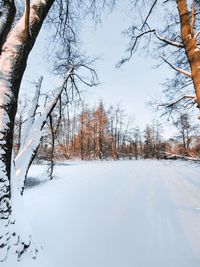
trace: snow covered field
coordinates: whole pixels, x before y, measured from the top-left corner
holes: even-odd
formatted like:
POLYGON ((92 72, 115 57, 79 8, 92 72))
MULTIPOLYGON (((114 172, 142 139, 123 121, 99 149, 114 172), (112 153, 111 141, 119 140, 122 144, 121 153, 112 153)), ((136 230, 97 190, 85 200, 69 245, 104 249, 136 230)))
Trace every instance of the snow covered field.
POLYGON ((39 246, 42 246, 39 257, 35 261, 27 257, 22 263, 16 263, 11 260, 6 263, 0 263, 1 267, 12 267, 16 266, 25 267, 151 267, 200 267, 200 166, 188 162, 142 160, 138 161, 68 162, 64 165, 57 166, 55 180, 45 182, 44 166, 33 166, 29 174, 29 179, 24 198, 27 215, 39 246))

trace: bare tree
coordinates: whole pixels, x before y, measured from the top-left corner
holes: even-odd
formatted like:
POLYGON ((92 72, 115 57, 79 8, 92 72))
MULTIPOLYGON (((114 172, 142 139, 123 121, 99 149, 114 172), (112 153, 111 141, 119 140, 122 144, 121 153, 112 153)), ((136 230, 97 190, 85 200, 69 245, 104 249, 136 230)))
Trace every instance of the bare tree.
POLYGON ((158 158, 160 157, 160 153, 162 149, 162 137, 161 132, 162 134, 162 128, 161 124, 157 121, 153 121, 152 125, 147 125, 144 131, 144 158, 158 158))
POLYGON ((98 149, 98 155, 99 159, 102 159, 104 155, 103 156, 104 152, 103 150, 104 146, 104 137, 105 131, 107 120, 106 113, 104 109, 104 106, 102 100, 101 100, 96 110, 94 115, 95 117, 96 123, 97 121, 96 127, 96 131, 98 135, 98 141, 97 139, 98 149))
POLYGON ((189 3, 185 0, 167 1, 160 2, 160 1, 155 0, 150 1, 131 1, 135 11, 135 20, 127 32, 127 33, 130 38, 130 42, 127 51, 127 56, 121 60, 120 65, 130 60, 137 49, 142 46, 143 50, 149 51, 150 44, 159 49, 153 50, 156 57, 161 59, 165 63, 173 70, 175 71, 175 79, 169 79, 165 84, 167 88, 165 92, 169 102, 165 106, 170 112, 178 106, 184 105, 188 108, 193 106, 195 103, 198 108, 200 107, 200 67, 200 58, 199 37, 200 37, 198 24, 200 16, 199 11, 199 1, 194 0, 189 3), (154 17, 158 17, 160 13, 159 19, 160 23, 158 24, 154 17), (142 15, 137 17, 137 12, 142 15))
MULTIPOLYGON (((49 23, 55 27, 54 36, 60 36, 55 40, 60 40, 59 44, 64 45, 64 49, 59 49, 67 52, 71 64, 66 60, 65 65, 65 75, 69 65, 75 64, 71 59, 75 53, 70 49, 77 43, 76 30, 76 24, 81 18, 84 12, 90 12, 92 15, 96 10, 100 10, 102 6, 112 4, 111 1, 100 1, 97 6, 97 1, 91 0, 87 3, 84 1, 76 1, 68 0, 64 1, 46 0, 26 0, 23 8, 18 5, 18 1, 8 0, 0 0, 0 86, 1 90, 0 95, 0 166, 1 166, 0 181, 0 259, 5 260, 7 256, 9 248, 14 247, 19 260, 24 253, 30 250, 32 243, 30 237, 25 240, 21 240, 18 234, 14 233, 17 240, 16 245, 11 242, 12 232, 10 229, 11 225, 11 215, 14 215, 11 199, 15 187, 12 185, 12 181, 17 177, 11 172, 14 123, 16 113, 20 86, 26 67, 28 57, 35 43, 42 26, 46 20, 49 14, 49 23)), ((33 256, 35 256, 36 249, 32 248, 33 252, 33 256)))
POLYGON ((195 138, 195 134, 197 127, 196 125, 192 125, 190 115, 187 113, 182 113, 184 114, 180 114, 176 121, 174 121, 174 125, 175 125, 179 132, 178 139, 182 141, 182 148, 180 151, 180 153, 188 155, 190 146, 191 145, 194 138, 195 138))

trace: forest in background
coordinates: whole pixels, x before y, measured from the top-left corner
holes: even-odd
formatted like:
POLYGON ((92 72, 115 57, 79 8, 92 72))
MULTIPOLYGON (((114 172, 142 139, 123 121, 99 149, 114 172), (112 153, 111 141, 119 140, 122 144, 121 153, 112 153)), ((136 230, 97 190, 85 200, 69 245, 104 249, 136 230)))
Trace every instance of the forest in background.
MULTIPOLYGON (((158 120, 154 120, 146 125, 145 129, 140 129, 135 123, 135 119, 127 114, 120 104, 107 107, 101 99, 96 106, 91 108, 84 102, 79 99, 75 99, 69 103, 62 101, 53 111, 45 127, 42 141, 38 149, 36 157, 36 162, 46 161, 52 164, 56 161, 60 161, 72 159, 91 160, 106 160, 110 159, 114 160, 125 159, 145 159, 149 158, 160 159, 173 159, 182 158, 187 159, 188 157, 196 159, 200 156, 199 126, 192 124, 191 114, 187 113, 180 113, 172 123, 176 130, 176 134, 170 138, 166 139, 163 134, 163 124, 158 120)), ((20 146, 23 129, 23 124, 26 119, 26 108, 28 101, 25 97, 24 103, 19 105, 15 128, 15 141, 14 145, 16 155, 20 146)))

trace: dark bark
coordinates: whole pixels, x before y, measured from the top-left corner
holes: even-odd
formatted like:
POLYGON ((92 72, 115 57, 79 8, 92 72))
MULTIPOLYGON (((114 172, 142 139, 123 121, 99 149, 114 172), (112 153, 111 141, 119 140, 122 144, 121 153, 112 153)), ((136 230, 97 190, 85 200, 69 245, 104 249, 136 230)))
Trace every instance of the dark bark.
POLYGON ((53 127, 53 119, 51 113, 49 116, 50 125, 51 137, 51 146, 49 158, 50 164, 49 163, 48 174, 50 179, 52 180, 53 178, 54 164, 55 166, 54 161, 54 156, 55 140, 55 135, 53 127))
POLYGON ((4 0, 0 9, 0 21, 2 17, 5 16, 5 20, 4 18, 5 23, 2 24, 2 27, 0 33, 0 54, 1 54, 3 46, 11 29, 15 17, 16 11, 16 9, 14 0, 4 0), (6 11, 8 12, 5 12, 6 11))

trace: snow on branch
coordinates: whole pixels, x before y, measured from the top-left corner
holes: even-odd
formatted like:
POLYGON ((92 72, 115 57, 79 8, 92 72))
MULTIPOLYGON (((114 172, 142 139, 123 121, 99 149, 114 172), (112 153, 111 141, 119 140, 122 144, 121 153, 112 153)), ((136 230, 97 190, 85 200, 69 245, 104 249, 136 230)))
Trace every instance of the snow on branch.
POLYGON ((140 38, 151 33, 154 33, 159 40, 165 43, 178 48, 184 48, 183 44, 175 41, 173 41, 161 36, 157 33, 155 29, 149 29, 145 31, 142 31, 144 27, 144 23, 142 27, 140 28, 142 29, 136 29, 139 30, 139 34, 132 37, 131 40, 133 40, 131 44, 127 50, 127 52, 130 54, 127 57, 122 59, 117 65, 117 67, 119 67, 123 64, 131 59, 133 55, 133 53, 137 46, 139 42, 140 38))
POLYGON ((200 29, 199 32, 198 30, 194 36, 195 40, 196 39, 198 38, 200 34, 200 29))
POLYGON ((21 139, 21 143, 20 146, 24 146, 25 143, 28 135, 28 133, 31 127, 32 126, 35 119, 36 111, 38 106, 38 102, 39 100, 41 87, 43 79, 43 77, 40 77, 40 78, 37 84, 36 83, 36 88, 35 95, 32 101, 32 104, 27 116, 27 120, 25 121, 23 130, 21 139))
POLYGON ((24 183, 26 176, 28 170, 36 153, 39 146, 42 135, 42 130, 48 119, 50 115, 57 103, 62 93, 66 87, 66 85, 74 70, 74 65, 69 70, 62 82, 61 86, 57 88, 53 97, 46 106, 43 110, 38 117, 35 117, 35 113, 37 108, 37 100, 39 97, 39 95, 42 79, 41 77, 40 82, 37 88, 36 93, 33 102, 33 104, 29 112, 29 116, 27 120, 26 128, 24 133, 23 142, 15 159, 13 164, 14 168, 15 168, 13 172, 16 176, 18 181, 18 187, 22 195, 24 187, 24 183))
POLYGON ((167 63, 170 67, 176 71, 185 75, 186 75, 186 76, 191 78, 192 77, 191 72, 190 72, 186 70, 184 70, 178 67, 174 66, 163 57, 161 55, 161 57, 165 63, 167 63))
MULTIPOLYGON (((34 43, 39 32, 43 22, 46 17, 46 16, 54 1, 55 0, 32 0, 30 5, 30 0, 26 0, 26 6, 25 11, 23 14, 14 26, 12 30, 10 31, 9 29, 9 33, 10 33, 8 37, 5 41, 2 48, 4 52, 6 52, 10 51, 11 53, 11 57, 17 57, 15 56, 19 54, 20 47, 25 47, 25 45, 29 44, 29 48, 27 49, 31 49, 34 44, 34 43), (27 33, 28 30, 28 35, 27 33), (31 39, 30 37, 31 34, 31 39)), ((15 0, 10 0, 11 2, 15 0)))
POLYGON ((174 46, 178 48, 183 48, 184 47, 183 44, 175 41, 173 41, 159 35, 155 29, 154 32, 157 38, 161 41, 165 42, 167 44, 174 46))

